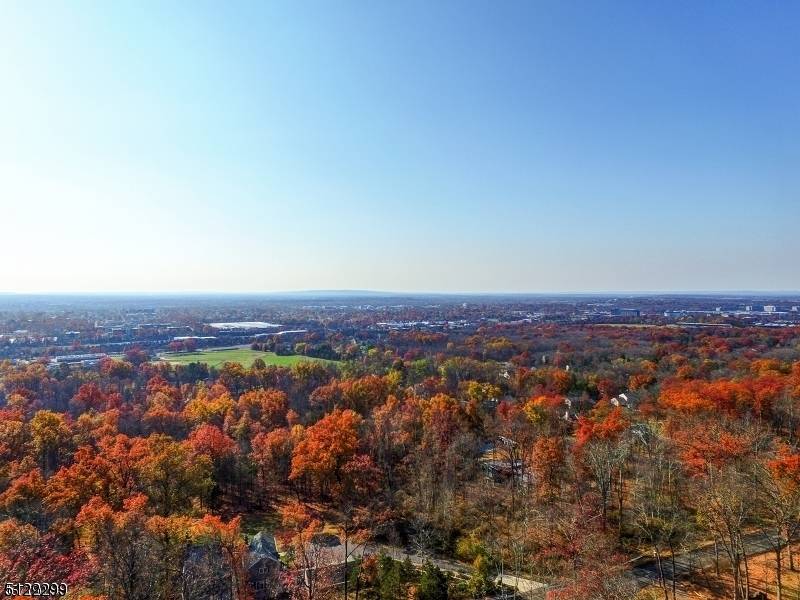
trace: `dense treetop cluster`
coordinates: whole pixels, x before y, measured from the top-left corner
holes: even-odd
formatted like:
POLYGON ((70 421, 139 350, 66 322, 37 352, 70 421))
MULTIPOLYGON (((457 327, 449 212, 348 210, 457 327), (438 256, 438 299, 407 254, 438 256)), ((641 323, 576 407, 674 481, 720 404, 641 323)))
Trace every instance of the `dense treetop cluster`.
MULTIPOLYGON (((320 564, 308 549, 317 535, 330 530, 358 545, 369 541, 458 559, 474 567, 470 581, 436 587, 437 573, 429 568, 422 579, 388 563, 361 561, 350 588, 389 599, 403 595, 375 575, 380 572, 424 598, 441 593, 466 597, 484 596, 500 568, 555 585, 557 598, 631 598, 622 558, 652 553, 659 562, 698 542, 714 539, 730 559, 733 587, 745 598, 747 577, 743 537, 753 530, 769 531, 779 560, 800 533, 800 337, 796 329, 639 327, 515 324, 481 328, 467 336, 416 330, 391 332, 367 348, 341 340, 335 351, 346 360, 335 364, 302 362, 291 368, 229 364, 218 370, 200 364, 169 366, 134 348, 122 360, 106 359, 95 369, 0 362, 0 580, 69 581, 76 597, 122 599, 202 597, 212 563, 230 598, 249 598, 255 585, 247 571, 247 538, 262 528, 276 533, 286 573, 320 564)), ((342 590, 283 574, 286 593, 310 600, 342 590)), ((667 594, 673 582, 658 582, 667 594)))

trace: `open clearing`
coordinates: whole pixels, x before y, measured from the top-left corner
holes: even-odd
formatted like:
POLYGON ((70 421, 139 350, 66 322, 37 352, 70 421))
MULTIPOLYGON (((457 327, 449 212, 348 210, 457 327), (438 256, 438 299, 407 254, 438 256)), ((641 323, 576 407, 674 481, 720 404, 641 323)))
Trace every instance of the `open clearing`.
POLYGON ((160 359, 176 365, 186 365, 192 363, 204 363, 211 367, 220 367, 227 362, 239 363, 248 369, 256 359, 260 358, 268 365, 291 367, 302 361, 313 361, 327 363, 335 363, 335 361, 321 359, 298 355, 283 356, 270 352, 255 351, 249 348, 225 348, 191 352, 166 353, 160 354, 160 359))

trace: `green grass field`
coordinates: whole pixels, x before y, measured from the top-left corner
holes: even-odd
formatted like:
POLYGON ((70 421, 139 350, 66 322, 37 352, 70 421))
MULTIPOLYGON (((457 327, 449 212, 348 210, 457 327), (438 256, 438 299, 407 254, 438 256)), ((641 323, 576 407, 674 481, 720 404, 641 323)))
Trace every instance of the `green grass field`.
POLYGON ((260 358, 268 365, 290 367, 301 361, 314 361, 326 363, 334 363, 334 361, 296 355, 288 356, 280 356, 270 352, 255 351, 248 348, 227 348, 229 349, 211 350, 183 353, 162 353, 160 358, 176 365, 185 365, 196 362, 205 363, 210 367, 220 367, 227 362, 238 363, 245 367, 249 368, 256 359, 260 358))

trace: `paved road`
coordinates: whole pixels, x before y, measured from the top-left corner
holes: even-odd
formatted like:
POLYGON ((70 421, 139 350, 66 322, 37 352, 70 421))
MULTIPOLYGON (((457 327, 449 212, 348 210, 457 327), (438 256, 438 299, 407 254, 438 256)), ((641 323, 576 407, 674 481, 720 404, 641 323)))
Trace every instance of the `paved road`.
MULTIPOLYGON (((404 560, 408 558, 412 564, 419 566, 423 565, 427 559, 443 571, 462 574, 471 574, 471 569, 470 565, 446 558, 431 556, 425 556, 400 547, 385 545, 368 545, 366 546, 358 546, 355 550, 351 549, 350 554, 350 560, 357 558, 382 552, 396 560, 404 560)), ((512 574, 504 574, 502 578, 498 577, 497 583, 502 582, 504 586, 516 591, 519 595, 531 600, 542 600, 548 587, 547 584, 512 574)), ((331 554, 343 563, 344 557, 344 545, 331 546, 331 554)), ((511 593, 505 597, 512 597, 511 593)))
MULTIPOLYGON (((714 572, 715 566, 715 555, 713 543, 676 555, 674 572, 669 557, 662 559, 662 567, 664 578, 670 585, 673 578, 677 579, 679 591, 683 586, 679 583, 691 574, 699 571, 714 572)), ((638 564, 630 571, 642 587, 652 584, 659 585, 659 573, 657 561, 653 558, 638 564)), ((745 553, 749 556, 761 554, 772 551, 769 535, 761 532, 747 534, 744 539, 745 553)), ((723 565, 727 561, 727 557, 721 545, 719 549, 720 560, 723 565)), ((702 578, 697 582, 702 584, 702 578)))
MULTIPOLYGON (((451 559, 432 556, 428 557, 401 547, 385 545, 358 546, 350 551, 350 559, 383 552, 397 560, 403 560, 407 557, 413 565, 422 566, 427 559, 443 571, 462 574, 469 574, 471 570, 470 565, 451 559)), ((690 598, 681 582, 693 573, 700 571, 714 572, 715 556, 713 543, 680 554, 676 556, 674 574, 676 578, 679 597, 690 598)), ((547 584, 512 574, 504 574, 502 578, 498 577, 497 582, 502 582, 507 587, 528 600, 543 600, 548 588, 547 584)), ((640 562, 630 570, 632 576, 642 588, 652 584, 659 585, 659 575, 657 563, 654 558, 640 562)), ((770 536, 759 532, 746 535, 744 542, 748 556, 760 554, 771 551, 770 536)), ((673 568, 670 560, 666 558, 661 561, 665 580, 670 583, 673 578, 673 568)), ((331 554, 343 563, 344 557, 344 545, 335 545, 330 547, 331 554)), ((720 560, 724 562, 727 558, 720 547, 720 560)))

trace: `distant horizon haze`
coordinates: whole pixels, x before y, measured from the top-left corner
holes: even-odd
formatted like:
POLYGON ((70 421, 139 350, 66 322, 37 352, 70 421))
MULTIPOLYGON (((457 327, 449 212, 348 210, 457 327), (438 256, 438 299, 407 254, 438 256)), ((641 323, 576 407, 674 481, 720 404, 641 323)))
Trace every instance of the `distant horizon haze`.
POLYGON ((530 296, 534 297, 583 296, 596 296, 600 297, 617 296, 698 296, 767 297, 800 296, 800 290, 748 290, 744 289, 738 290, 602 290, 508 291, 480 290, 468 291, 424 290, 383 290, 365 289, 361 290, 341 289, 310 289, 306 290, 216 291, 212 290, 160 291, 133 291, 129 290, 115 291, 102 290, 94 291, 0 291, 0 296, 71 297, 127 297, 179 297, 183 296, 264 297, 282 296, 287 297, 340 297, 449 296, 479 297, 484 296, 530 296))

